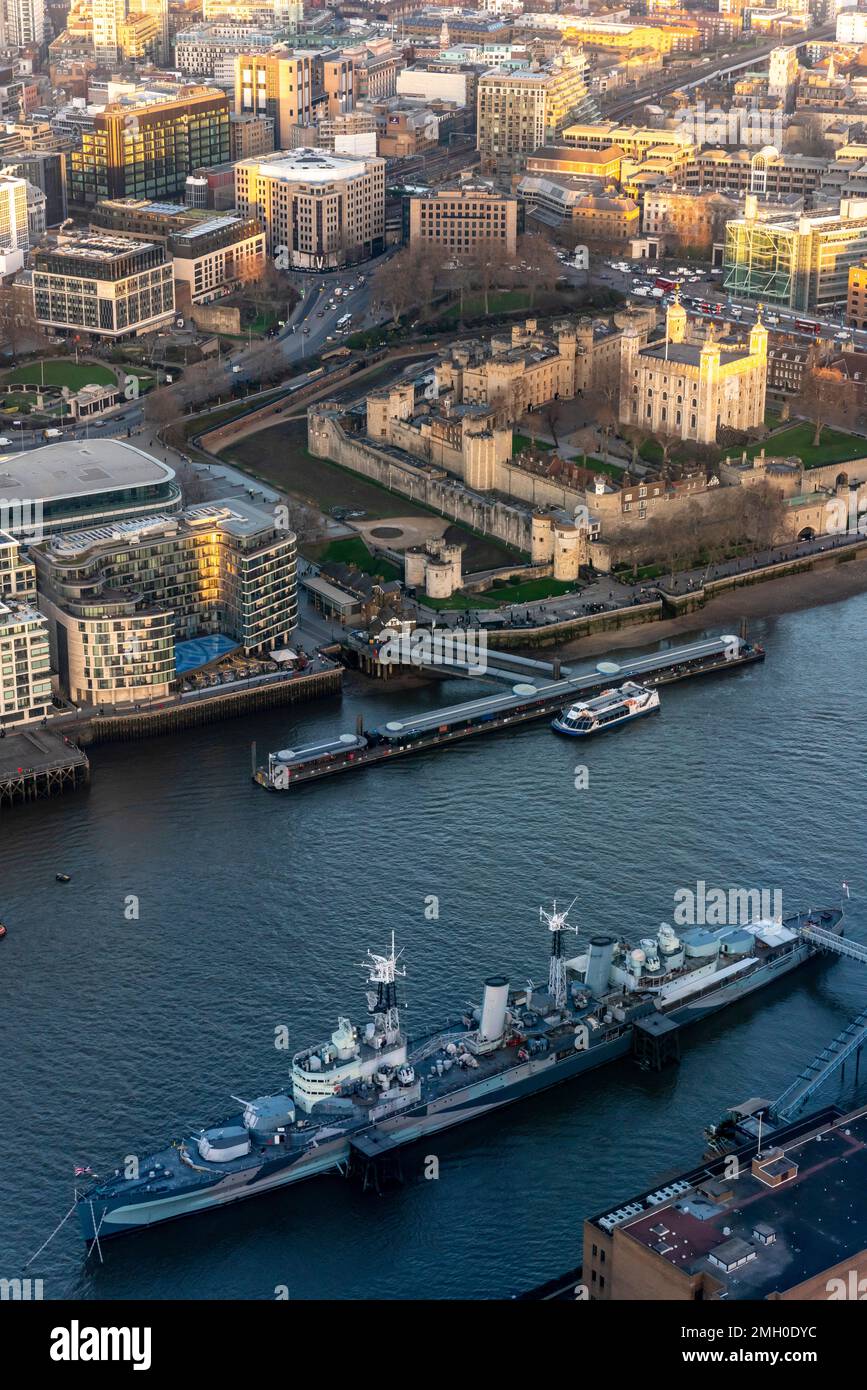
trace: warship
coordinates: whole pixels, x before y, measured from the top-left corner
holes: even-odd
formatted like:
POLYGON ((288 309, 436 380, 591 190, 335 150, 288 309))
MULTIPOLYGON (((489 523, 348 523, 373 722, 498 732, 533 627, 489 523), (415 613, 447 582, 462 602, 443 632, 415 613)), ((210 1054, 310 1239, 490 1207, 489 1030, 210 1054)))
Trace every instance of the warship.
POLYGON ((486 978, 479 1002, 433 1030, 411 1040, 404 1031, 399 991, 407 970, 393 940, 386 954, 367 952, 367 1020, 359 1026, 343 1015, 327 1040, 298 1050, 276 1088, 247 1101, 235 1096, 236 1112, 210 1127, 185 1133, 151 1156, 129 1159, 107 1176, 92 1176, 90 1167, 75 1170, 89 1179, 75 1194, 83 1238, 89 1245, 196 1213, 211 1211, 328 1172, 348 1173, 356 1164, 374 1164, 406 1145, 459 1125, 632 1053, 647 1066, 667 1056, 680 1030, 764 988, 820 953, 822 940, 843 935, 843 907, 754 920, 744 926, 692 926, 680 931, 664 922, 655 933, 636 940, 596 933, 569 959, 563 945, 568 933, 579 934, 555 903, 552 911, 540 910, 540 922, 551 933, 548 984, 512 987, 504 974, 486 978))

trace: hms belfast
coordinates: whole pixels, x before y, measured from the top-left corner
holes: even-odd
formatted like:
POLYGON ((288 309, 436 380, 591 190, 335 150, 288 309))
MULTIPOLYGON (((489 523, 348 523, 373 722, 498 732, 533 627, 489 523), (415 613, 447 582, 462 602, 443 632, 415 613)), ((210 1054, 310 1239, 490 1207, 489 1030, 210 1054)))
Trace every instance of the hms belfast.
POLYGON ((636 942, 597 933, 569 960, 563 948, 566 934, 577 931, 556 907, 539 913, 551 944, 548 988, 514 987, 500 974, 485 979, 480 1005, 412 1041, 403 1032, 398 987, 406 972, 393 938, 388 954, 368 953, 368 1020, 359 1027, 343 1016, 329 1039, 295 1053, 290 1076, 273 1092, 247 1102, 236 1097, 238 1112, 212 1127, 175 1138, 165 1149, 76 1190, 76 1204, 87 1245, 269 1192, 319 1174, 377 1162, 403 1146, 478 1117, 630 1054, 649 1066, 676 1052, 680 1030, 758 991, 819 954, 843 934, 842 908, 814 911, 732 927, 691 927, 679 933, 667 924, 636 942))

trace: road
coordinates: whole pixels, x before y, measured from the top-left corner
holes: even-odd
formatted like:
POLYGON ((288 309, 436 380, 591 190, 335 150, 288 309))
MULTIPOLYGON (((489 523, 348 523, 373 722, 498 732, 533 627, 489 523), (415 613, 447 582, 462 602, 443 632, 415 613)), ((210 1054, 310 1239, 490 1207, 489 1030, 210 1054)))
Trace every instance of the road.
POLYGON ((303 296, 278 337, 284 356, 288 362, 300 361, 325 349, 339 346, 343 338, 335 332, 338 321, 348 313, 352 315, 352 332, 372 328, 386 321, 388 315, 374 312, 371 307, 373 277, 378 267, 389 260, 397 252, 395 248, 356 268, 328 272, 306 273, 294 272, 292 279, 295 287, 303 296))

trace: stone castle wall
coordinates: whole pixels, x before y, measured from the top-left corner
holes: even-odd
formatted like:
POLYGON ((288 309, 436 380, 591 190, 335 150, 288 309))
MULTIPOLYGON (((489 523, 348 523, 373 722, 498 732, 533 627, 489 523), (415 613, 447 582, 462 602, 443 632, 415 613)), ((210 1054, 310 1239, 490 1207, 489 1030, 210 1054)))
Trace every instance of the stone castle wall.
POLYGON ((424 468, 414 466, 410 460, 379 449, 365 437, 352 436, 343 429, 337 416, 326 407, 312 407, 308 415, 308 448, 313 455, 329 459, 433 510, 526 552, 530 551, 531 531, 530 516, 502 502, 477 499, 424 468))

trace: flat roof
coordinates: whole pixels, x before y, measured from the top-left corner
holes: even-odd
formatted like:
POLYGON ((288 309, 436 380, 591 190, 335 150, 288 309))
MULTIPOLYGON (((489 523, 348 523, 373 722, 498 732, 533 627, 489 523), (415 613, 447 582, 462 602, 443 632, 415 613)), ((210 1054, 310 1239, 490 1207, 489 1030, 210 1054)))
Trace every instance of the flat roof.
POLYGON ((23 452, 0 455, 0 495, 25 497, 45 501, 67 497, 80 497, 112 490, 170 482, 176 475, 171 467, 132 444, 114 439, 66 441, 23 452))
POLYGON ((323 183, 364 174, 367 170, 367 161, 333 154, 323 150, 306 147, 265 157, 239 161, 241 167, 254 165, 261 175, 270 176, 292 182, 323 183))
MULTIPOLYGON (((633 1219, 618 1223, 627 1235, 676 1267, 690 1273, 708 1273, 725 1284, 730 1299, 762 1299, 805 1282, 867 1247, 867 1210, 851 1197, 867 1180, 867 1118, 863 1110, 788 1141, 781 1136, 785 1170, 796 1164, 796 1176, 772 1188, 753 1175, 749 1164, 742 1162, 739 1176, 730 1180, 731 1197, 726 1201, 708 1203, 689 1183, 667 1205, 642 1206, 633 1219), (739 1242, 735 1253, 756 1256, 736 1270, 721 1270, 707 1258, 712 1254, 728 1254, 733 1242, 739 1242), (776 1238, 770 1246, 753 1240, 757 1227, 765 1237, 772 1231, 776 1238), (665 1249, 659 1249, 659 1225, 666 1227, 665 1249)), ((775 1136, 769 1134, 766 1152, 770 1159, 775 1136)))
POLYGON ((219 499, 193 505, 178 514, 160 514, 111 522, 75 531, 65 531, 50 538, 45 551, 52 558, 61 561, 76 558, 102 546, 114 546, 159 539, 165 535, 193 534, 197 532, 215 530, 224 531, 240 538, 254 536, 273 527, 274 519, 271 514, 245 500, 231 499, 219 499))

